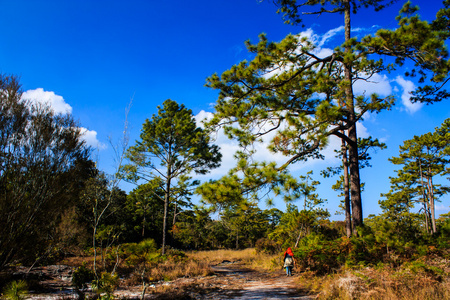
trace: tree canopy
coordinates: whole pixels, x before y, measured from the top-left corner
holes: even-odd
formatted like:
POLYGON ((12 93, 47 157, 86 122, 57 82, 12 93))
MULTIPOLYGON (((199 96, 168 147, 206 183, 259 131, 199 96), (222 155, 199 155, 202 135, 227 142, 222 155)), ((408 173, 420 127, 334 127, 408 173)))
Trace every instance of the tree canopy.
POLYGON ((166 100, 163 105, 158 107, 158 114, 153 115, 151 119, 147 119, 143 125, 140 140, 136 141, 136 145, 129 148, 127 155, 130 163, 122 168, 128 179, 137 182, 143 180, 148 182, 157 178, 160 178, 160 187, 164 192, 164 199, 156 193, 154 195, 164 202, 164 215, 162 247, 164 254, 169 203, 173 202, 178 196, 189 197, 190 173, 206 174, 211 169, 219 166, 221 157, 218 147, 210 143, 210 138, 207 132, 197 126, 191 110, 171 100, 166 100))
MULTIPOLYGON (((344 17, 342 23, 345 29, 345 42, 334 49, 331 54, 321 55, 312 41, 301 35, 289 35, 279 42, 270 42, 263 33, 257 45, 247 41, 247 48, 255 56, 250 62, 243 61, 219 75, 215 74, 207 79, 207 86, 219 90, 214 117, 208 124, 211 128, 223 128, 228 137, 236 139, 244 150, 241 154, 247 161, 252 152, 252 146, 266 138, 270 151, 286 155, 286 162, 280 166, 266 163, 258 167, 267 169, 273 167, 279 172, 292 164, 312 158, 322 158, 321 151, 327 146, 331 135, 343 140, 349 150, 348 161, 353 224, 355 228, 362 224, 362 208, 356 124, 368 112, 376 113, 391 108, 395 101, 394 96, 381 97, 375 93, 370 95, 354 95, 353 86, 357 81, 367 81, 377 73, 390 72, 401 67, 407 62, 412 62, 416 68, 407 76, 420 76, 419 82, 427 83, 423 88, 433 83, 445 83, 449 72, 448 53, 445 43, 447 38, 442 27, 437 28, 420 19, 408 1, 398 16, 398 28, 393 30, 381 29, 373 36, 369 35, 359 38, 351 37, 351 14, 370 6, 377 10, 394 1, 345 1, 275 1, 280 7, 280 11, 292 23, 300 23, 300 13, 309 6, 315 9, 313 13, 320 15, 324 13, 341 13, 344 17), (387 56, 395 58, 395 63, 389 63, 383 59, 387 56)), ((259 176, 270 171, 244 173, 244 176, 259 176)), ((439 97, 439 89, 435 88, 428 96, 439 97)), ((241 178, 230 175, 228 181, 241 178)), ((262 179, 262 185, 268 183, 262 179)), ((235 170, 242 171, 242 167, 235 170)))
POLYGON ((17 78, 13 76, 0 75, 0 237, 0 269, 19 256, 23 259, 36 259, 36 255, 46 252, 46 247, 54 241, 47 241, 54 229, 62 212, 69 206, 76 203, 78 194, 83 187, 85 180, 95 175, 94 165, 90 158, 91 149, 86 146, 81 131, 71 115, 62 115, 54 113, 52 109, 46 105, 30 103, 21 99, 22 93, 21 86, 17 78))

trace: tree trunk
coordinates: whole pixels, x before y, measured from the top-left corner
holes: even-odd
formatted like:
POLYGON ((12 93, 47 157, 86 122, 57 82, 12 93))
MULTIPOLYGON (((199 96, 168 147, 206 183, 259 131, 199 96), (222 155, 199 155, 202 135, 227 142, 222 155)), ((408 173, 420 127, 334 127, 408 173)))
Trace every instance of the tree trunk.
POLYGON ((426 195, 424 184, 423 172, 421 167, 422 165, 420 158, 419 158, 418 162, 419 170, 421 181, 421 185, 422 197, 424 205, 424 210, 425 218, 426 230, 428 234, 429 232, 429 223, 428 219, 429 213, 428 204, 427 206, 428 201, 426 195))
POLYGON ((175 202, 173 217, 172 223, 172 227, 175 226, 177 213, 177 208, 178 204, 176 203, 175 202))
POLYGON ((97 279, 98 279, 97 268, 97 263, 96 265, 97 259, 96 238, 96 233, 99 221, 98 217, 97 216, 98 207, 97 204, 97 199, 95 199, 95 203, 96 203, 93 209, 94 217, 93 232, 92 241, 94 253, 93 268, 94 274, 96 278, 97 279))
POLYGON ((171 172, 170 167, 167 173, 167 178, 165 194, 164 205, 163 227, 162 247, 161 251, 163 256, 165 253, 166 239, 167 229, 168 209, 169 206, 170 196, 171 172))
POLYGON ((351 209, 350 205, 349 184, 348 163, 347 151, 346 144, 344 139, 342 139, 342 154, 344 177, 343 185, 344 191, 344 202, 345 214, 346 230, 346 234, 348 238, 352 235, 352 230, 351 209))
POLYGON ((103 248, 103 239, 101 239, 100 244, 101 258, 102 266, 105 271, 106 268, 106 263, 105 261, 106 249, 103 248))
POLYGON ((142 231, 141 235, 143 239, 145 236, 145 232, 146 216, 146 205, 144 205, 143 208, 143 214, 142 227, 142 231))
POLYGON ((425 222, 426 232, 429 233, 429 226, 428 215, 428 211, 427 202, 425 201, 423 202, 424 208, 425 222))
MULTIPOLYGON (((360 181, 357 138, 356 123, 356 117, 354 105, 354 98, 352 86, 352 62, 344 61, 345 78, 347 83, 345 94, 346 94, 346 103, 348 111, 348 123, 349 127, 348 132, 348 136, 350 140, 349 144, 349 157, 350 181, 352 212, 353 232, 356 232, 356 228, 363 224, 362 204, 360 186, 360 181)), ((344 4, 345 6, 345 41, 349 41, 351 37, 351 22, 350 24, 351 6, 349 0, 346 0, 344 4)), ((351 47, 347 45, 345 52, 347 58, 351 53, 351 47)))
POLYGON ((298 244, 302 235, 303 229, 303 224, 302 227, 300 229, 299 234, 296 240, 296 242, 294 248, 297 248, 298 246, 298 244))
POLYGON ((432 230, 433 234, 437 232, 436 226, 435 213, 435 206, 434 191, 432 178, 431 171, 430 167, 428 168, 429 174, 428 182, 429 190, 429 198, 430 208, 431 220, 432 230))
POLYGON ((95 225, 93 233, 93 247, 94 253, 93 266, 93 270, 96 278, 98 279, 97 268, 97 260, 96 237, 96 231, 97 227, 95 225))

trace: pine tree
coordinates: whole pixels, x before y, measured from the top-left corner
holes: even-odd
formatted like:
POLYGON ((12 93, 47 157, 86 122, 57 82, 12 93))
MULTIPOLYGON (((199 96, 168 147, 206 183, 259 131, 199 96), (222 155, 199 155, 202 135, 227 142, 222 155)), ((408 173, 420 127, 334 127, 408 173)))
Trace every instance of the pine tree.
MULTIPOLYGON (((122 168, 128 179, 134 182, 149 182, 159 177, 161 183, 160 187, 164 192, 164 209, 162 243, 162 253, 165 253, 166 240, 169 210, 169 205, 174 202, 178 194, 189 195, 190 192, 182 188, 189 185, 185 184, 192 179, 188 176, 193 172, 204 175, 210 169, 218 167, 220 163, 221 155, 217 146, 211 144, 209 135, 203 130, 197 126, 191 110, 187 109, 184 105, 178 105, 174 100, 166 100, 163 105, 158 107, 158 114, 153 115, 151 120, 147 119, 143 125, 139 141, 136 141, 136 145, 129 148, 127 155, 130 163, 122 168)), ((157 193, 153 194, 158 197, 157 193)))
MULTIPOLYGON (((348 148, 348 164, 353 226, 357 228, 363 221, 356 124, 368 112, 379 112, 391 107, 395 100, 393 96, 383 98, 376 94, 356 96, 353 91, 353 84, 360 80, 367 80, 376 73, 391 71, 410 60, 418 70, 405 75, 415 76, 419 73, 421 82, 425 82, 428 74, 433 74, 427 83, 445 82, 449 72, 448 55, 445 45, 446 36, 442 34, 443 30, 435 28, 415 15, 416 10, 408 3, 404 6, 398 19, 399 27, 395 30, 380 29, 375 36, 366 36, 359 39, 351 37, 351 15, 366 7, 372 7, 378 11, 394 1, 372 0, 361 1, 345 0, 311 0, 304 2, 293 0, 273 1, 278 4, 287 22, 297 24, 302 22, 301 16, 302 10, 311 7, 318 10, 308 13, 315 14, 338 13, 344 15, 345 41, 328 56, 320 57, 315 51, 317 46, 303 36, 289 35, 280 42, 269 42, 263 34, 258 44, 247 43, 248 50, 255 55, 251 62, 244 61, 219 75, 215 74, 208 78, 206 85, 220 91, 214 118, 207 124, 213 128, 222 127, 227 135, 238 140, 243 149, 252 149, 252 145, 270 134, 274 135, 268 148, 275 153, 280 153, 288 157, 284 164, 276 167, 272 164, 253 165, 265 170, 260 172, 248 172, 240 167, 233 170, 247 176, 266 174, 271 166, 277 173, 292 164, 312 158, 322 158, 321 151, 327 144, 329 137, 336 136, 344 141, 348 148), (382 59, 389 55, 396 59, 395 64, 388 64, 382 59)), ((249 160, 252 151, 243 151, 239 157, 249 160)), ((275 177, 268 180, 257 180, 252 183, 265 185, 275 177)), ((429 92, 435 96, 438 92, 438 88, 429 92)), ((234 178, 232 173, 227 180, 234 178)))
POLYGON ((450 160, 449 152, 450 136, 450 119, 446 119, 443 124, 432 133, 427 133, 420 136, 416 136, 412 139, 404 141, 404 144, 400 146, 400 152, 398 157, 393 157, 389 160, 396 165, 401 165, 403 168, 397 171, 397 177, 391 178, 392 187, 390 192, 384 195, 387 199, 380 202, 384 210, 389 211, 394 213, 407 212, 414 202, 422 202, 425 216, 427 231, 429 224, 431 233, 436 233, 435 206, 436 200, 441 196, 449 192, 450 188, 446 186, 442 186, 434 182, 434 177, 446 174, 450 160))

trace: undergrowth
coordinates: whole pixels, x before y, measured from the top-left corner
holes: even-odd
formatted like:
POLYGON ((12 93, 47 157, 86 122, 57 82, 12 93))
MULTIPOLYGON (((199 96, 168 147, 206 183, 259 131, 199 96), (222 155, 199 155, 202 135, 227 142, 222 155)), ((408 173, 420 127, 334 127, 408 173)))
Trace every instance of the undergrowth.
POLYGON ((318 294, 317 299, 323 300, 340 299, 364 299, 379 300, 383 299, 398 300, 441 300, 450 299, 450 292, 449 263, 445 260, 426 261, 416 260, 418 261, 407 262, 397 267, 381 264, 374 267, 363 267, 343 268, 333 274, 323 275, 318 275, 312 271, 303 272, 300 277, 299 282, 312 292, 318 294))

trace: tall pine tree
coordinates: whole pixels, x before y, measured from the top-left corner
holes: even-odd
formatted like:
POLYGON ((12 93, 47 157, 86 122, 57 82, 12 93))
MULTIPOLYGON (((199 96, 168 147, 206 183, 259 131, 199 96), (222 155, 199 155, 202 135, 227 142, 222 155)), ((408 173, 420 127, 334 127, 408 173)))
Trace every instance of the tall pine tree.
MULTIPOLYGON (((445 82, 449 72, 448 55, 445 45, 446 36, 442 28, 432 26, 415 15, 416 9, 408 3, 404 6, 398 19, 400 25, 394 30, 381 29, 373 36, 366 36, 359 39, 351 36, 351 15, 367 7, 372 7, 378 10, 395 1, 371 0, 360 1, 348 0, 311 0, 303 2, 294 0, 273 1, 278 4, 287 22, 295 24, 301 23, 302 12, 308 8, 312 9, 309 14, 337 13, 342 15, 346 40, 329 55, 321 56, 313 42, 300 35, 289 35, 280 42, 269 42, 263 34, 258 44, 247 43, 248 50, 255 55, 251 62, 244 61, 219 75, 215 74, 208 78, 207 86, 219 90, 215 116, 208 124, 212 127, 222 127, 230 138, 236 138, 245 150, 265 136, 272 134, 269 149, 275 153, 281 153, 287 157, 286 162, 274 168, 279 172, 290 165, 311 158, 320 158, 322 149, 327 145, 329 137, 336 136, 343 140, 348 148, 348 161, 353 228, 362 225, 363 221, 356 124, 368 112, 378 112, 390 108, 396 99, 392 96, 382 97, 376 94, 356 96, 352 89, 356 82, 369 79, 378 73, 391 71, 410 60, 418 70, 405 75, 420 75, 420 81, 432 84, 445 82), (395 57, 395 64, 389 64, 382 59, 387 56, 395 57)), ((263 164, 258 167, 267 169, 256 174, 273 173, 266 170, 274 164, 263 164)), ((441 87, 426 90, 435 97, 441 87)), ((242 167, 237 167, 243 174, 252 176, 255 172, 244 173, 242 167)), ((256 180, 255 184, 267 184, 267 180, 256 180)), ((247 158, 250 151, 240 153, 241 157, 247 158)))
MULTIPOLYGON (((164 208, 162 243, 162 253, 165 253, 166 240, 169 210, 169 204, 174 201, 180 193, 186 196, 190 193, 184 188, 190 185, 186 183, 192 179, 188 176, 193 172, 200 174, 205 174, 211 169, 219 166, 221 157, 219 149, 216 145, 211 144, 209 135, 203 130, 197 126, 191 110, 171 100, 166 100, 163 105, 158 107, 158 114, 153 115, 151 119, 147 119, 143 125, 139 141, 134 146, 130 147, 127 153, 129 164, 123 166, 122 170, 131 181, 138 182, 149 182, 159 177, 160 187, 164 192, 163 202, 164 208)), ((159 193, 155 193, 155 197, 159 197, 159 193)))

